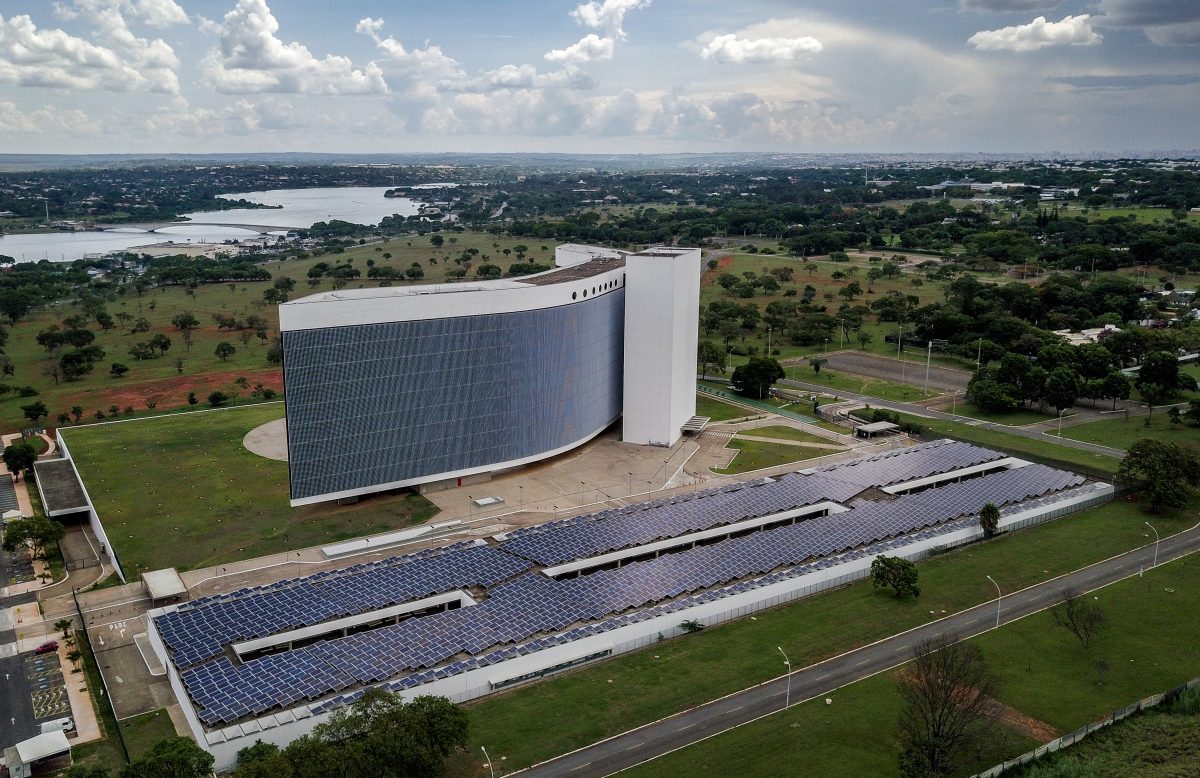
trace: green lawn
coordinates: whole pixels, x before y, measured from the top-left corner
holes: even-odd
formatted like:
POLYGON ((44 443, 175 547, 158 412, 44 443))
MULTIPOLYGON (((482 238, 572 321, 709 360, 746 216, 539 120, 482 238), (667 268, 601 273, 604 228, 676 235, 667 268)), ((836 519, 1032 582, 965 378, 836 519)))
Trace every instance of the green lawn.
POLYGON ((825 387, 827 391, 834 394, 845 393, 861 394, 888 400, 909 402, 937 396, 939 392, 931 389, 929 394, 925 395, 922 388, 838 371, 834 372, 824 369, 815 374, 808 365, 796 365, 786 367, 787 378, 806 383, 819 385, 825 387))
MULTIPOLYGON (((900 601, 862 582, 745 619, 672 640, 591 667, 470 705, 472 749, 485 745, 496 760, 506 755, 505 770, 514 770, 780 675, 777 647, 781 645, 798 668, 907 629, 995 597, 995 589, 985 576, 992 575, 1007 592, 1019 589, 1149 542, 1141 513, 1131 502, 1123 500, 920 562, 921 599, 900 601)), ((1163 537, 1193 524, 1189 515, 1159 516, 1155 525, 1163 537)))
POLYGON ((829 439, 793 427, 780 425, 770 425, 739 430, 739 436, 748 436, 783 439, 801 442, 828 444, 834 442, 829 439))
MULTIPOLYGON (((939 410, 949 413, 952 409, 955 414, 997 424, 1012 426, 1022 426, 1050 420, 1056 420, 1056 414, 1041 413, 1035 410, 1021 409, 1003 412, 985 411, 980 409, 972 403, 962 402, 960 397, 960 402, 952 405, 937 406, 939 410)), ((1068 413, 1063 419, 1070 418, 1068 413)))
POLYGON ((281 552, 419 523, 433 516, 437 509, 423 497, 408 493, 376 496, 347 507, 329 503, 293 509, 288 506, 288 464, 252 454, 241 445, 246 432, 283 415, 283 404, 252 406, 64 430, 64 437, 127 576, 171 566, 185 570, 281 552))
MULTIPOLYGON (((774 778, 778 776, 894 776, 898 774, 895 728, 902 706, 892 673, 884 673, 832 692, 828 698, 815 699, 664 756, 621 773, 632 778, 675 778, 686 775, 737 776, 744 778, 774 778)), ((972 754, 963 775, 987 768, 1013 754, 1019 754, 1038 745, 1031 740, 1007 728, 998 726, 990 735, 980 754, 972 754)))
POLYGON ((720 474, 737 474, 774 466, 782 465, 836 453, 835 450, 788 444, 783 444, 750 440, 735 437, 726 444, 726 448, 736 449, 738 452, 728 468, 714 469, 713 472, 720 474))
POLYGON ((119 722, 124 737, 132 759, 139 759, 152 747, 161 740, 172 737, 177 734, 166 709, 164 708, 129 718, 119 722))
POLYGON ((708 395, 697 393, 696 414, 702 416, 708 416, 712 422, 720 422, 732 419, 755 415, 756 413, 748 409, 732 405, 721 401, 708 395))
POLYGON ((1150 426, 1146 425, 1147 417, 1134 416, 1127 419, 1122 416, 1075 426, 1063 426, 1062 437, 1119 448, 1126 449, 1136 441, 1143 438, 1148 438, 1194 446, 1200 445, 1200 430, 1185 424, 1172 425, 1167 414, 1164 410, 1156 413, 1150 419, 1150 426))
POLYGON ((1081 466, 1114 475, 1120 463, 1118 459, 1102 454, 1071 448, 1052 441, 1020 436, 998 429, 966 423, 944 421, 902 413, 898 415, 904 421, 921 425, 927 433, 961 440, 996 449, 1015 456, 1024 456, 1032 458, 1053 460, 1065 466, 1081 466))
MULTIPOLYGON (((1180 615, 1200 609, 1200 559, 1192 556, 1150 571, 1144 581, 1135 578, 1106 587, 1095 594, 1109 622, 1085 651, 1068 631, 1055 627, 1051 614, 1045 611, 974 638, 999 680, 998 700, 1065 733, 1129 703, 1192 678, 1200 664, 1195 622, 1180 615), (1103 658, 1110 665, 1100 685, 1095 662, 1103 658)), ((789 774, 789 764, 800 774, 847 776, 897 774, 897 747, 892 734, 901 706, 891 673, 884 673, 830 693, 831 706, 819 698, 795 710, 756 721, 629 771, 631 776, 737 775, 749 778, 789 774)), ((973 755, 958 773, 965 776, 1036 746, 1027 738, 1010 734, 990 739, 986 753, 973 755)))

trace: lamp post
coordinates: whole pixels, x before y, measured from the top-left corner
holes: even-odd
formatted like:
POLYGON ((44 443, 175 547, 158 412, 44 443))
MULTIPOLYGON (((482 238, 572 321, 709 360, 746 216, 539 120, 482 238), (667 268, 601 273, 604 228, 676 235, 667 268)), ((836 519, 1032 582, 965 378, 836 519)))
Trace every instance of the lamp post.
POLYGON ((996 628, 1000 627, 1000 610, 1002 594, 998 583, 989 575, 987 575, 988 580, 992 582, 996 587, 998 594, 997 600, 996 623, 996 628))
POLYGON ((785 695, 785 702, 784 709, 786 710, 790 704, 790 692, 791 670, 790 660, 788 658, 786 654, 781 647, 777 647, 778 650, 784 658, 784 662, 788 669, 787 676, 787 681, 785 695))
POLYGON ((771 341, 772 329, 771 327, 768 327, 768 344, 767 355, 768 357, 772 355, 771 341))
POLYGON ((1058 415, 1057 428, 1057 435, 1061 438, 1062 435, 1061 430, 1061 426, 1062 416, 1069 408, 1064 408, 1059 411, 1058 415))
POLYGON ((1152 567, 1157 567, 1157 559, 1160 539, 1159 534, 1155 528, 1147 521, 1143 522, 1155 533, 1156 540, 1153 560, 1152 567))
POLYGON ((952 409, 951 416, 955 415, 956 407, 957 394, 961 393, 962 390, 957 390, 952 395, 952 409))
POLYGON ((523 485, 518 485, 519 490, 520 502, 520 507, 524 508, 523 507, 524 503, 523 498, 523 485))
POLYGON ((629 482, 629 496, 633 496, 632 485, 633 476, 632 472, 628 472, 629 482))
POLYGON ((488 755, 485 747, 481 745, 481 750, 485 757, 489 769, 490 777, 495 778, 494 769, 489 755, 488 755))

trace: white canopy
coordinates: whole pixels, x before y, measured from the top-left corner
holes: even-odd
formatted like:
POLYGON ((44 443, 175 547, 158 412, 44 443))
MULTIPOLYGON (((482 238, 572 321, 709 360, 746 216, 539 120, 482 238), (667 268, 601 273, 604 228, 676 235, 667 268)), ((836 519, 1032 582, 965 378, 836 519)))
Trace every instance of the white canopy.
POLYGON ((16 744, 15 748, 21 762, 28 764, 44 759, 70 752, 70 746, 66 736, 62 731, 52 731, 34 737, 16 744))

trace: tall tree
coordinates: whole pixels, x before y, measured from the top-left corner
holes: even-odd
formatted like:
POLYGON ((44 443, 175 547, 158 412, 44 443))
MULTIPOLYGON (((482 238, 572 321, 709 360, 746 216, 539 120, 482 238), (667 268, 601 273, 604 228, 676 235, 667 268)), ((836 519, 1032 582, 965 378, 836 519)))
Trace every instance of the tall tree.
POLYGON ((769 357, 751 357, 748 363, 736 367, 731 377, 731 385, 738 392, 762 399, 766 397, 775 382, 785 377, 785 371, 777 361, 769 357))
POLYGON ((1064 365, 1060 365, 1051 371, 1045 382, 1042 394, 1046 401, 1059 412, 1074 405, 1079 393, 1078 381, 1074 369, 1064 365))
POLYGON ((34 558, 44 559, 48 547, 61 541, 65 534, 65 528, 56 521, 43 516, 7 521, 2 548, 6 551, 11 552, 22 546, 28 548, 34 558))
POLYGON ((713 341, 703 340, 698 343, 697 361, 701 368, 702 376, 707 378, 707 373, 710 368, 721 375, 725 373, 724 359, 726 354, 713 341))
POLYGON ((1174 443, 1142 438, 1130 446, 1118 469, 1117 478, 1127 482, 1139 482, 1143 484, 1143 492, 1153 511, 1185 508, 1194 487, 1200 485, 1200 459, 1195 452, 1174 443))
POLYGON ((2 455, 2 460, 9 471, 19 478, 20 473, 31 470, 37 459, 37 453, 33 446, 26 442, 19 442, 4 448, 2 455))
POLYGON ((977 644, 957 641, 953 635, 923 640, 915 649, 913 661, 900 672, 897 689, 904 703, 898 726, 901 751, 899 758, 901 775, 912 778, 950 775, 959 767, 962 755, 969 745, 983 737, 990 722, 989 710, 998 686, 977 644))

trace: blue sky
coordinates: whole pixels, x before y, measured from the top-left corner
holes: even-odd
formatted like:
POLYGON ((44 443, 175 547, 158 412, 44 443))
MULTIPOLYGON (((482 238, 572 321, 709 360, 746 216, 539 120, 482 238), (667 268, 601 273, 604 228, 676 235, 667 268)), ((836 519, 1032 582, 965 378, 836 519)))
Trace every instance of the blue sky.
POLYGON ((1200 148, 1200 0, 856 0, 800 2, 793 0, 531 0, 341 0, 0 0, 0 152, 463 151, 661 152, 684 151, 1135 151, 1200 148))

